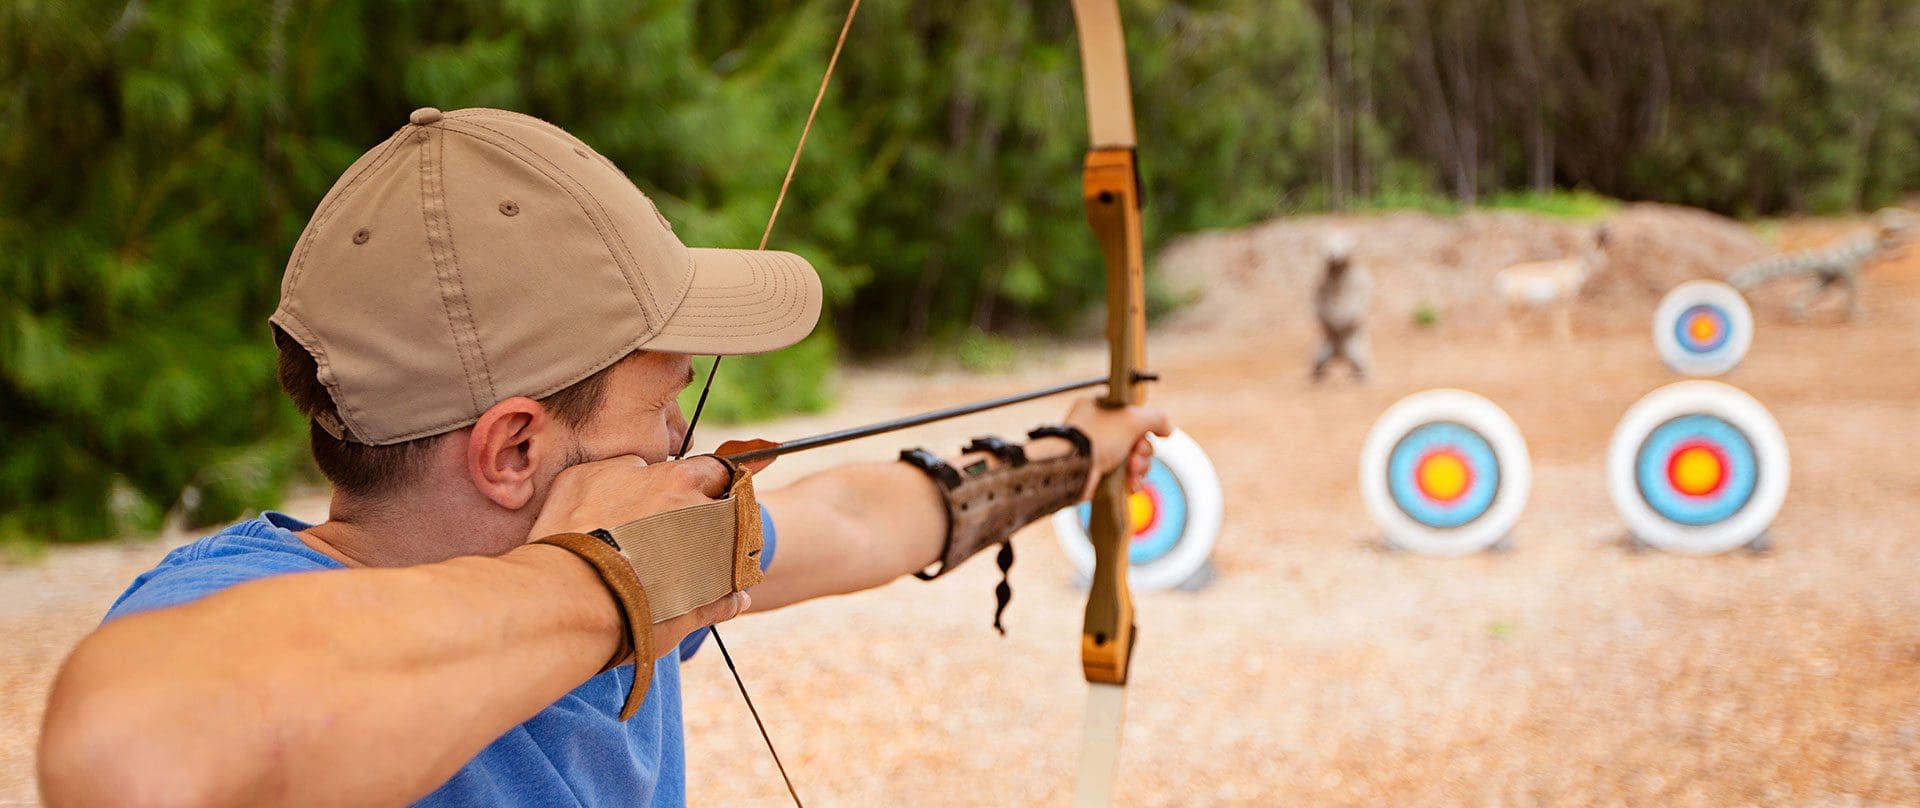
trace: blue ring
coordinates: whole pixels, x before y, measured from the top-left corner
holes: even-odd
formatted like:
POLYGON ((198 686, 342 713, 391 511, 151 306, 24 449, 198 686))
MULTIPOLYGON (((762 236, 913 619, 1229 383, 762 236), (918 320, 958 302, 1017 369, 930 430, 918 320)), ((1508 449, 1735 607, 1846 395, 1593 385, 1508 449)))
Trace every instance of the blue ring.
POLYGON ((1635 459, 1636 481, 1641 497, 1656 514, 1678 524, 1697 527, 1719 523, 1737 514, 1749 503, 1757 484, 1758 470, 1754 449, 1748 437, 1735 426, 1718 416, 1696 413, 1675 417, 1654 428, 1642 442, 1635 459), (1726 458, 1725 478, 1719 490, 1702 497, 1689 496, 1673 488, 1667 476, 1667 465, 1676 447, 1689 440, 1697 440, 1719 448, 1726 458))
POLYGON ((1688 353, 1704 356, 1711 355, 1725 348, 1731 340, 1733 321, 1726 311, 1718 305, 1709 303, 1698 303, 1685 308, 1675 319, 1672 326, 1677 344, 1688 353), (1694 316, 1702 312, 1713 318, 1720 326, 1714 339, 1704 343, 1697 341, 1687 332, 1686 325, 1694 316))
POLYGON ((1424 424, 1408 432, 1390 451, 1387 466, 1387 478, 1389 493, 1396 506, 1411 519, 1429 528, 1454 529, 1470 523, 1485 515, 1497 496, 1501 481, 1499 462, 1488 440, 1475 430, 1454 422, 1437 421, 1424 424), (1451 447, 1465 459, 1471 476, 1470 489, 1452 503, 1440 503, 1421 493, 1417 478, 1417 462, 1430 451, 1442 447, 1451 447))
MULTIPOLYGON (((1140 566, 1160 560, 1181 543, 1187 532, 1189 513, 1187 494, 1177 477, 1169 466, 1156 457, 1143 481, 1143 487, 1152 490, 1159 495, 1159 516, 1151 531, 1130 536, 1128 560, 1130 566, 1140 566)), ((1076 511, 1083 537, 1090 535, 1091 504, 1081 504, 1076 511)))

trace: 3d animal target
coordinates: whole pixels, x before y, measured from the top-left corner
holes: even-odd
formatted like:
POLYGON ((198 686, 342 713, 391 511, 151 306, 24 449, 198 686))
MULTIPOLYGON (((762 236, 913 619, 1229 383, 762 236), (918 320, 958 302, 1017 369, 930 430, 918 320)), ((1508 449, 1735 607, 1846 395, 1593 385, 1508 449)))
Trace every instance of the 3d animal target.
POLYGON ((1745 392, 1718 382, 1696 380, 1673 384, 1653 391, 1630 408, 1616 428, 1609 447, 1607 469, 1609 493, 1617 511, 1638 543, 1673 552, 1698 555, 1721 553, 1745 546, 1760 547, 1787 494, 1789 475, 1788 449, 1780 427, 1765 407, 1745 392))
POLYGON ((1463 555, 1493 547, 1509 535, 1526 503, 1531 484, 1529 452, 1517 426, 1501 408, 1479 395, 1456 389, 1436 389, 1413 394, 1392 405, 1373 425, 1362 448, 1359 482, 1366 507, 1392 547, 1434 555, 1463 555))
MULTIPOLYGON (((1176 431, 1166 439, 1149 436, 1154 445, 1154 458, 1140 490, 1130 496, 1131 542, 1129 548, 1129 582, 1135 589, 1150 590, 1197 586, 1207 579, 1209 561, 1221 527, 1223 504, 1219 479, 1204 450, 1187 433, 1176 431)), ((1085 504, 1056 512, 1052 519, 1055 535, 1083 581, 1094 570, 1095 553, 1087 537, 1090 508, 1085 504)))
POLYGON ((1753 338, 1753 315, 1744 297, 1733 286, 1714 280, 1696 280, 1684 283, 1669 291, 1660 302, 1653 319, 1653 336, 1660 358, 1675 372, 1693 376, 1711 376, 1726 373, 1739 364, 1746 354, 1753 338))

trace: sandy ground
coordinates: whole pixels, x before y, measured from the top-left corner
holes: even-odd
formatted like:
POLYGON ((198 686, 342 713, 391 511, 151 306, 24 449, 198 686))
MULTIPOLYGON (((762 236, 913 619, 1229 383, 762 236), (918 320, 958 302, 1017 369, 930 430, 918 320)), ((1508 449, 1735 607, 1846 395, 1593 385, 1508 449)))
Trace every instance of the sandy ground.
MULTIPOLYGON (((1867 317, 1848 325, 1829 315, 1796 325, 1766 313, 1749 360, 1726 379, 1766 402, 1783 425, 1793 452, 1793 485, 1769 554, 1690 558, 1626 550, 1603 488, 1603 452, 1615 420, 1642 394, 1674 379, 1656 361, 1646 334, 1651 297, 1614 294, 1583 307, 1571 344, 1534 336, 1508 344, 1473 307, 1449 309, 1438 328, 1415 329, 1401 310, 1381 305, 1375 381, 1311 386, 1304 376, 1313 335, 1297 296, 1288 295, 1273 316, 1171 324, 1155 332, 1154 364, 1167 378, 1153 393, 1213 455, 1228 497, 1215 584, 1201 592, 1144 594, 1118 794, 1123 805, 1461 804, 1920 805, 1920 415, 1920 254, 1870 274, 1867 317), (1457 560, 1381 552, 1354 485, 1357 452, 1371 420, 1402 395, 1433 386, 1464 386, 1505 405, 1529 439, 1537 479, 1512 552, 1457 560)), ((990 631, 993 565, 978 562, 932 585, 906 580, 873 592, 742 618, 725 632, 800 792, 810 805, 1060 805, 1070 799, 1084 692, 1076 653, 1081 593, 1046 526, 1023 533, 1007 638, 990 631)), ((179 539, 53 550, 35 564, 0 570, 0 805, 33 802, 32 746, 46 685, 58 660, 129 580, 179 539)), ((779 779, 719 658, 709 650, 686 665, 689 781, 694 804, 787 805, 779 779)), ((875 370, 849 372, 838 412, 753 428, 774 439, 1101 368, 1093 347, 1043 351, 1006 377, 930 376, 875 370)), ((909 441, 949 447, 972 432, 1012 433, 1062 412, 1060 403, 1039 403, 832 452, 783 459, 768 484, 838 458, 881 457, 909 441)), ((1831 238, 1837 224, 1788 226, 1787 246, 1831 238)))

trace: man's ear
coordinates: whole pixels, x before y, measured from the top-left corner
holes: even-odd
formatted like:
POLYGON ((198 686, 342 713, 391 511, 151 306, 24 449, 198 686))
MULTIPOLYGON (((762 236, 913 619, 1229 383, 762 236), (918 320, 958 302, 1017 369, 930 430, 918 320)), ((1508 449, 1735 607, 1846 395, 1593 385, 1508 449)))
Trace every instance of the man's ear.
POLYGON ((467 446, 466 463, 470 479, 481 494, 504 508, 515 511, 531 502, 536 492, 536 474, 548 454, 564 445, 557 421, 538 402, 526 397, 512 397, 497 403, 484 412, 472 427, 467 446))

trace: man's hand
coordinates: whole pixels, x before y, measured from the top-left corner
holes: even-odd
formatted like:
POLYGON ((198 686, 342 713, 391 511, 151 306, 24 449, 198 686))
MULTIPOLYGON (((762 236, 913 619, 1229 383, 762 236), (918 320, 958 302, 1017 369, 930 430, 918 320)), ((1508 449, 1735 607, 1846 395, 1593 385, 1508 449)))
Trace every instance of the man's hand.
POLYGON ((1088 436, 1093 447, 1092 472, 1080 497, 1083 501, 1091 498, 1100 477, 1120 466, 1122 462, 1127 463, 1129 491, 1138 490, 1146 473, 1150 470, 1153 447, 1146 439, 1147 432, 1167 438, 1173 432, 1170 418, 1164 411, 1156 408, 1132 406, 1111 408, 1101 406, 1097 399, 1089 397, 1076 401, 1066 418, 1066 424, 1076 428, 1088 436))
MULTIPOLYGON (((713 457, 702 456, 652 465, 638 456, 626 455, 569 467, 558 474, 531 531, 529 541, 560 533, 586 533, 596 529, 611 528, 651 515, 707 503, 726 495, 731 478, 725 466, 713 457)), ((653 625, 653 647, 661 657, 674 650, 689 633, 736 617, 750 608, 750 596, 738 591, 679 616, 653 625)))

